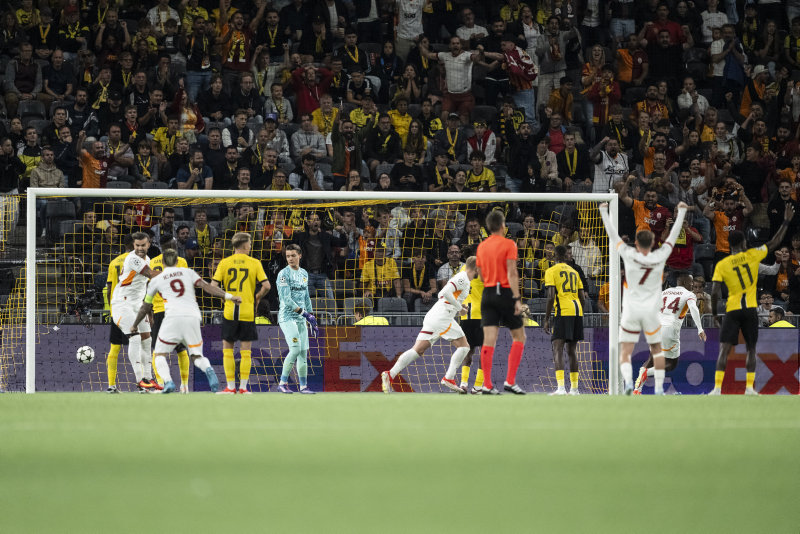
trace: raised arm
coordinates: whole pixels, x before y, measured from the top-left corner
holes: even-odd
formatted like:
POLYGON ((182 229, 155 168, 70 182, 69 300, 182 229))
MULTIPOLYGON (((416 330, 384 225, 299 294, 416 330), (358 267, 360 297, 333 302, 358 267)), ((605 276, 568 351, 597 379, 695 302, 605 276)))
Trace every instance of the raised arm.
POLYGON ((687 303, 690 313, 698 331, 698 335, 704 342, 706 339, 706 335, 702 326, 701 316, 698 308, 696 303, 696 299, 689 299, 687 303))
POLYGON ((201 279, 197 282, 196 286, 202 289, 206 293, 212 296, 226 299, 227 300, 231 300, 237 304, 241 304, 242 298, 238 296, 234 296, 220 288, 216 283, 209 283, 201 279))
POLYGON ((784 216, 784 220, 776 233, 766 244, 767 247, 770 252, 775 250, 783 240, 788 229, 790 221, 791 221, 795 214, 795 210, 791 203, 787 203, 785 207, 784 216))
POLYGON ((664 243, 668 243, 672 248, 681 232, 683 226, 683 222, 688 208, 687 204, 683 202, 679 202, 677 206, 677 216, 669 235, 664 243))

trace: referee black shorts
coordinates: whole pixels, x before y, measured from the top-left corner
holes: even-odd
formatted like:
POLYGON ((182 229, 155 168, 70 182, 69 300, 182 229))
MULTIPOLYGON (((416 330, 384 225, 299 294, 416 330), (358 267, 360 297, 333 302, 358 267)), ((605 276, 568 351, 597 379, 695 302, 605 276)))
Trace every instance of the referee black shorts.
POLYGON ((552 333, 551 340, 563 340, 567 342, 575 342, 584 340, 583 329, 583 322, 581 316, 557 316, 555 319, 552 333))
MULTIPOLYGON (((157 340, 159 331, 162 324, 165 316, 165 312, 155 312, 154 315, 154 323, 151 328, 153 343, 153 348, 155 345, 155 340, 157 340)), ((187 350, 184 344, 177 344, 175 347, 175 353, 187 350)))
POLYGON ((510 288, 494 287, 486 287, 483 292, 481 303, 482 326, 505 326, 512 330, 523 327, 522 316, 514 314, 515 302, 513 298, 513 294, 510 288))
POLYGON ((471 348, 480 347, 483 345, 483 339, 484 339, 482 327, 480 319, 461 319, 461 328, 464 333, 468 343, 471 348))
POLYGON ((754 308, 743 309, 730 311, 725 314, 720 332, 720 343, 729 343, 733 345, 737 345, 739 340, 739 332, 741 332, 747 346, 755 346, 758 339, 758 332, 759 324, 757 310, 754 308))
POLYGON ((232 343, 236 341, 254 341, 258 339, 257 332, 254 321, 244 321, 223 319, 222 328, 222 338, 224 341, 232 343))
POLYGON ((124 334, 118 326, 111 321, 110 327, 111 325, 109 339, 110 344, 127 346, 129 344, 129 340, 128 336, 124 334))

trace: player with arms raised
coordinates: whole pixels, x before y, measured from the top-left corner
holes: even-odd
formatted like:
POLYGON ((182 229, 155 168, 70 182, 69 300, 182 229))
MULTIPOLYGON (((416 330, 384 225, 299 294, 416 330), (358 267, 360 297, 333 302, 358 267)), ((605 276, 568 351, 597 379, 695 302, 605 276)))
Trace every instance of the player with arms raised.
POLYGON ((655 394, 663 394, 663 386, 665 371, 664 355, 661 349, 661 325, 659 316, 662 279, 666 261, 670 255, 681 230, 688 206, 683 201, 677 205, 678 214, 668 238, 657 250, 653 251, 654 235, 650 230, 637 231, 635 239, 635 248, 626 246, 619 236, 616 228, 609 216, 607 203, 603 203, 598 207, 610 241, 610 248, 616 249, 624 261, 624 270, 626 285, 623 297, 623 310, 620 322, 620 370, 623 378, 625 395, 631 395, 634 388, 632 373, 631 356, 635 343, 639 340, 640 333, 644 333, 654 362, 655 394))
POLYGON ((550 395, 565 395, 563 351, 566 344, 570 368, 570 395, 578 395, 578 364, 576 352, 577 343, 583 339, 583 314, 585 295, 581 280, 577 272, 566 263, 567 250, 565 246, 560 245, 554 248, 556 264, 546 270, 544 278, 547 295, 544 328, 546 333, 551 333, 550 316, 555 304, 555 328, 553 328, 551 337, 557 385, 557 390, 550 395))
POLYGON ((756 361, 756 348, 759 324, 757 312, 758 301, 756 295, 759 264, 769 252, 774 251, 781 243, 795 213, 792 204, 787 202, 784 213, 784 221, 770 241, 760 247, 747 249, 744 233, 734 230, 728 235, 731 254, 717 263, 712 279, 711 307, 717 326, 721 323, 720 338, 720 347, 715 376, 715 387, 708 395, 720 395, 729 352, 737 344, 740 330, 745 341, 747 351, 746 362, 746 395, 758 395, 754 388, 756 361), (718 304, 723 283, 728 287, 728 298, 724 318, 718 314, 718 304))
POLYGON ((307 377, 308 367, 307 356, 309 348, 308 330, 306 326, 306 321, 311 327, 316 338, 318 331, 318 327, 316 319, 312 313, 311 301, 308 289, 308 272, 299 266, 303 250, 296 244, 291 244, 285 247, 285 254, 288 265, 278 273, 277 286, 280 304, 278 321, 290 351, 285 358, 278 388, 280 392, 289 394, 293 393, 288 384, 289 375, 296 361, 300 394, 315 394, 307 385, 307 377))
POLYGON ((456 315, 467 311, 463 304, 470 292, 472 279, 477 275, 476 258, 472 256, 467 259, 465 268, 452 277, 438 294, 438 300, 425 315, 422 327, 412 348, 406 351, 399 357, 390 371, 383 371, 381 375, 383 392, 389 394, 392 390, 391 381, 411 363, 425 353, 440 337, 450 341, 456 348, 451 357, 450 363, 441 384, 455 392, 462 393, 466 392, 455 380, 456 373, 470 349, 465 334, 455 319, 456 315))
MULTIPOLYGON (((128 346, 129 342, 128 338, 112 320, 110 327, 109 341, 110 345, 106 363, 107 367, 108 385, 107 393, 114 394, 119 393, 116 383, 118 356, 122 346, 128 346)), ((129 234, 124 237, 123 242, 125 251, 110 262, 108 271, 106 287, 107 289, 106 295, 109 302, 118 283, 125 259, 129 253, 133 250, 133 242, 132 235, 129 234)))
MULTIPOLYGON (((660 320, 662 328, 662 349, 665 359, 665 373, 670 372, 676 368, 680 358, 680 339, 681 329, 686 315, 689 311, 698 330, 698 337, 705 342, 706 336, 701 323, 701 315, 696 303, 696 295, 691 291, 693 280, 692 274, 683 271, 677 278, 677 286, 673 288, 667 288, 661 293, 662 301, 660 320)), ((651 355, 641 368, 635 385, 634 394, 640 394, 648 376, 654 376, 653 359, 651 355)))
POLYGON ((201 313, 196 300, 195 287, 198 287, 210 295, 223 298, 236 304, 241 304, 242 299, 206 282, 194 271, 186 267, 177 267, 179 257, 175 249, 165 249, 162 255, 163 271, 152 278, 148 284, 146 297, 134 321, 132 328, 134 332, 144 317, 152 313, 153 301, 157 293, 162 296, 165 310, 164 317, 156 342, 154 364, 164 381, 163 394, 174 392, 177 388, 172 380, 167 357, 180 343, 187 347, 195 366, 207 375, 211 392, 217 392, 219 384, 216 374, 202 351, 201 313))
POLYGON ((222 330, 223 348, 223 362, 227 383, 221 394, 237 394, 235 379, 236 367, 234 356, 235 342, 240 341, 240 385, 237 393, 244 394, 250 393, 247 387, 252 363, 251 354, 251 342, 258 339, 255 324, 255 312, 261 299, 269 290, 270 286, 261 262, 249 256, 253 241, 249 233, 238 232, 231 238, 234 254, 223 259, 219 264, 212 279, 212 284, 222 288, 232 295, 241 297, 241 302, 227 300, 224 305, 222 330))
POLYGON ((152 381, 151 350, 152 342, 150 332, 150 321, 144 322, 136 333, 131 330, 135 318, 145 295, 147 282, 155 274, 149 267, 149 258, 146 253, 150 245, 150 240, 148 235, 142 232, 132 233, 133 251, 126 256, 118 279, 119 283, 114 289, 111 301, 112 320, 129 339, 129 345, 128 354, 140 391, 150 390, 154 387, 152 381))

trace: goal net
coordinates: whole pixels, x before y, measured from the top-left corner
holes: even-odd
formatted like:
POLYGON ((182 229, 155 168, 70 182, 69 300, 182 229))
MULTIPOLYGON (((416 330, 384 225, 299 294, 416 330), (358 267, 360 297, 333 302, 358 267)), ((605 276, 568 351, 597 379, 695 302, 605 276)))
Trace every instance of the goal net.
MULTIPOLYGON (((3 337, 0 352, 0 389, 7 391, 104 391, 108 383, 109 307, 105 290, 110 262, 123 252, 122 236, 141 229, 152 234, 150 256, 158 254, 163 235, 175 235, 180 255, 205 279, 210 281, 220 260, 231 253, 231 236, 241 230, 253 235, 252 256, 261 261, 272 287, 256 313, 260 339, 253 344, 250 390, 262 393, 276 388, 287 347, 277 323, 278 298, 274 280, 285 265, 284 247, 292 241, 302 245, 313 309, 321 324, 320 337, 310 339, 309 384, 324 391, 380 391, 380 372, 389 369, 399 355, 413 345, 426 310, 435 302, 437 292, 486 237, 485 215, 499 209, 507 216, 507 236, 518 242, 521 294, 531 313, 518 383, 527 391, 548 392, 556 388, 550 339, 540 326, 545 308, 544 271, 552 264, 554 245, 564 243, 581 273, 587 299, 584 342, 579 343, 581 392, 606 393, 615 389, 613 368, 616 315, 600 312, 618 293, 612 272, 618 272, 618 260, 609 256, 608 241, 596 206, 606 200, 616 209, 616 195, 581 194, 443 193, 346 193, 135 190, 28 190, 27 254, 24 265, 15 271, 12 289, 2 314, 3 337), (95 348, 96 360, 87 364, 77 362, 76 350, 85 344, 95 348), (45 229, 37 228, 34 213, 37 202, 46 215, 45 229)), ((443 339, 405 370, 395 382, 395 391, 438 392, 453 348, 443 339)), ((204 351, 222 377, 221 300, 197 293, 203 316, 204 351)), ((117 387, 123 391, 135 391, 135 377, 123 346, 117 362, 117 387)), ((495 378, 504 373, 510 337, 506 332, 498 339, 495 378)), ((478 347, 474 352, 470 383, 474 380, 480 359, 478 347)), ((203 376, 194 383, 193 368, 189 388, 200 390, 207 386, 203 376)), ((170 358, 177 377, 177 358, 170 358)))

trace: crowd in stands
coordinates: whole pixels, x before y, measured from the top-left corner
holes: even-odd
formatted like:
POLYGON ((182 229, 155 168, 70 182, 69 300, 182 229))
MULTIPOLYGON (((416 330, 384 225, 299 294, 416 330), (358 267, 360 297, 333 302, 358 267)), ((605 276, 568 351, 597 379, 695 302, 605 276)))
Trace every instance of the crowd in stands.
MULTIPOLYGON (((284 264, 281 247, 289 240, 301 244, 312 290, 322 298, 339 299, 336 279, 355 281, 352 294, 376 302, 383 297, 399 298, 410 311, 432 301, 438 288, 486 235, 482 220, 489 209, 503 209, 518 244, 526 297, 537 297, 555 245, 567 244, 598 312, 608 308, 605 237, 590 231, 585 214, 567 204, 491 202, 492 192, 619 192, 621 234, 630 240, 638 229, 651 229, 659 240, 669 234, 675 205, 683 200, 691 207, 669 265, 670 273, 690 269, 694 274, 702 313, 710 312, 706 296, 715 262, 730 253, 727 236, 733 230, 746 231, 750 245, 765 242, 781 223, 784 203, 797 204, 800 185, 800 0, 506 0, 496 3, 449 0, 16 0, 4 4, 0 50, 3 87, 0 133, 0 241, 7 240, 20 214, 16 195, 31 187, 237 190, 242 191, 286 190, 483 192, 487 203, 419 209, 411 204, 297 211, 250 202, 167 208, 132 202, 106 213, 103 202, 87 197, 58 212, 42 199, 35 215, 43 237, 97 275, 121 248, 121 236, 139 228, 152 232, 154 253, 166 235, 177 238, 181 255, 205 273, 212 272, 234 231, 246 229, 255 233, 256 251, 273 277, 284 264)), ((800 218, 796 218, 772 265, 760 274, 760 290, 790 314, 800 313, 800 218)))

